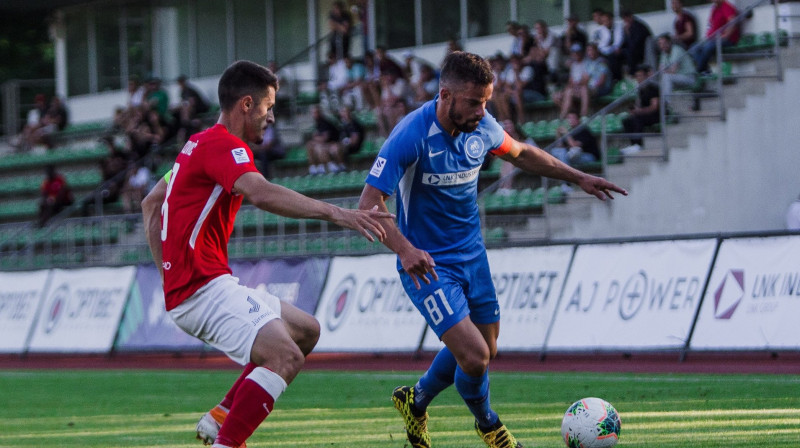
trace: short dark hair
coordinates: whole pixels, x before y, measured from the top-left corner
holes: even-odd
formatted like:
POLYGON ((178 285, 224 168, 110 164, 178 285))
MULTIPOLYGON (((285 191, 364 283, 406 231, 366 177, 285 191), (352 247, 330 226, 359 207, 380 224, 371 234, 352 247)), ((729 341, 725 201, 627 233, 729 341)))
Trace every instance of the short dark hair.
POLYGON ((256 63, 244 60, 240 60, 233 63, 224 71, 219 81, 218 88, 218 93, 220 108, 224 111, 229 110, 243 97, 248 95, 252 96, 254 101, 258 103, 263 99, 264 92, 267 87, 271 86, 277 91, 279 87, 277 76, 268 69, 256 63))
POLYGON ((484 86, 492 84, 494 80, 494 76, 490 65, 487 60, 475 54, 462 51, 454 51, 446 56, 442 64, 440 79, 440 83, 445 86, 450 84, 471 83, 484 86))

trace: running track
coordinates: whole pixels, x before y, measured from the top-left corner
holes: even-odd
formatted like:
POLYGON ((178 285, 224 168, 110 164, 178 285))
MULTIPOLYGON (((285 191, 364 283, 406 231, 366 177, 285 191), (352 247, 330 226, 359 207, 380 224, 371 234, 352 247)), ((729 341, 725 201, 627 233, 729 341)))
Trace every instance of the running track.
MULTIPOLYGON (((548 354, 543 360, 538 353, 501 353, 491 364, 492 371, 553 372, 621 372, 644 373, 751 373, 774 374, 800 374, 800 351, 774 353, 766 352, 699 353, 690 352, 682 362, 678 352, 625 354, 618 353, 548 354)), ((223 369, 240 370, 239 366, 226 357, 215 352, 205 353, 117 353, 110 355, 70 355, 58 354, 0 355, 0 369, 223 369)), ((411 370, 424 371, 433 359, 433 353, 424 353, 417 357, 413 353, 389 354, 353 354, 311 353, 303 369, 310 370, 377 370, 392 371, 411 370)))

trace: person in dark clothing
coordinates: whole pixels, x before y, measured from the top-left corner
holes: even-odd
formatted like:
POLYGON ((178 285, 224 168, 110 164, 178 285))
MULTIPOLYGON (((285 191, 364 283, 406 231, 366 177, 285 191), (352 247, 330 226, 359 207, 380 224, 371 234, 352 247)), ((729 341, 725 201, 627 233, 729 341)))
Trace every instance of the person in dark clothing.
MULTIPOLYGON (((648 126, 658 123, 660 119, 660 91, 657 84, 646 81, 652 75, 652 70, 650 66, 644 64, 637 67, 634 74, 635 78, 638 83, 638 96, 633 107, 630 111, 630 115, 623 120, 622 123, 626 133, 641 133, 648 126)), ((628 155, 634 154, 642 150, 643 140, 641 136, 636 136, 631 138, 631 145, 620 150, 621 154, 628 155)))
POLYGON ((349 56, 350 38, 351 29, 353 24, 353 20, 343 1, 335 1, 329 14, 328 18, 328 22, 330 30, 330 36, 329 53, 333 53, 337 59, 342 59, 349 56))
POLYGON ((306 142, 306 146, 309 163, 309 174, 323 174, 327 171, 332 173, 341 171, 345 168, 333 161, 332 155, 338 154, 340 150, 339 145, 340 134, 338 126, 325 116, 319 106, 312 107, 312 114, 314 121, 314 131, 310 139, 306 142))
POLYGON ((693 14, 683 7, 683 0, 671 0, 671 7, 676 16, 673 23, 673 38, 676 44, 687 50, 697 41, 698 31, 696 18, 693 14))
MULTIPOLYGON (((624 62, 628 73, 632 74, 637 66, 645 62, 645 56, 648 51, 647 45, 650 41, 653 34, 648 25, 638 18, 634 16, 630 10, 625 10, 620 13, 624 24, 623 29, 624 29, 623 46, 622 44, 624 62)), ((652 48, 648 49, 652 51, 652 48)))
POLYGON ((566 119, 570 128, 563 127, 559 127, 557 131, 557 137, 560 139, 557 145, 551 151, 552 155, 568 165, 572 166, 594 162, 600 159, 600 152, 596 138, 586 126, 576 130, 575 129, 581 124, 579 115, 573 109, 567 113, 566 119))

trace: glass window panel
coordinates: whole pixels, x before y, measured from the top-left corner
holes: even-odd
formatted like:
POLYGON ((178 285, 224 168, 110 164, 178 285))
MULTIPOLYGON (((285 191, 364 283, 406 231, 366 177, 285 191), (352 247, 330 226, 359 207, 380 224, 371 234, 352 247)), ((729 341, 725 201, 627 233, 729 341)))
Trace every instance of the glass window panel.
POLYGON ((234 0, 234 22, 236 25, 234 28, 236 59, 247 59, 262 64, 266 64, 267 60, 266 17, 266 6, 264 1, 242 0, 234 0))
POLYGON ((510 16, 510 2, 507 0, 467 0, 468 32, 468 37, 474 37, 485 36, 495 34, 500 34, 505 32, 506 24, 510 16))
POLYGON ((227 55, 227 38, 226 3, 215 0, 197 0, 197 34, 198 56, 198 76, 211 76, 221 74, 229 63, 227 55))
POLYGON ((635 14, 656 11, 667 11, 664 0, 637 0, 633 1, 629 0, 620 2, 620 10, 629 9, 635 14))
POLYGON ((276 42, 273 43, 275 52, 275 59, 279 66, 291 61, 296 62, 308 61, 308 55, 304 53, 309 45, 308 38, 308 14, 307 1, 287 1, 273 0, 275 23, 275 30, 276 42))
POLYGON ((67 13, 65 17, 66 31, 66 50, 68 63, 67 66, 67 87, 69 96, 81 95, 90 93, 89 88, 88 47, 87 22, 87 15, 83 12, 67 13))
MULTIPOLYGON (((375 0, 375 37, 377 46, 384 46, 388 49, 414 46, 416 44, 415 39, 415 31, 414 0, 375 0)), ((435 3, 429 1, 426 3, 435 3)))
POLYGON ((120 79, 121 71, 120 38, 120 12, 118 7, 111 7, 98 10, 95 15, 95 26, 97 41, 97 49, 98 91, 122 89, 122 84, 120 79))
POLYGON ((582 22, 588 22, 592 20, 592 10, 599 8, 613 13, 613 0, 571 0, 570 5, 570 10, 572 14, 576 14, 581 21, 582 22))
POLYGON ((460 29, 460 0, 439 0, 435 1, 422 1, 422 36, 423 44, 439 43, 447 41, 454 38, 461 40, 460 29))
POLYGON ((186 2, 176 2, 175 6, 177 18, 178 45, 177 58, 179 72, 188 76, 194 76, 195 73, 191 64, 191 47, 189 43, 190 35, 190 16, 189 9, 186 2))
MULTIPOLYGON (((549 25, 560 25, 564 23, 563 0, 518 0, 518 7, 517 22, 528 25, 532 30, 534 22, 538 20, 543 20, 549 25)), ((582 18, 587 16, 580 15, 582 18)), ((573 6, 576 2, 572 2, 573 6)))
POLYGON ((125 24, 127 35, 127 44, 128 66, 129 74, 143 79, 153 74, 152 47, 151 30, 150 9, 141 7, 131 6, 126 8, 125 16, 126 20, 125 24))

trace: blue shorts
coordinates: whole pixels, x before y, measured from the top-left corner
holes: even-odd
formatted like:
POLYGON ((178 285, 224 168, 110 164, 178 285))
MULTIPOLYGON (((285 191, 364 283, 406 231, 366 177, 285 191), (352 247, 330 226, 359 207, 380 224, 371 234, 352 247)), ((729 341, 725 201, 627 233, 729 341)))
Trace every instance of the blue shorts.
POLYGON ((456 264, 438 264, 435 268, 440 280, 425 284, 420 280, 421 289, 417 289, 412 279, 404 270, 400 270, 400 276, 406 293, 440 339, 446 331, 468 316, 476 324, 488 324, 500 321, 499 307, 486 253, 484 252, 474 259, 456 264))

